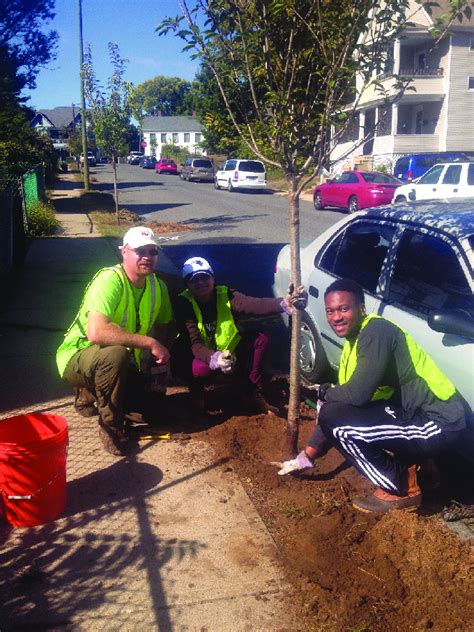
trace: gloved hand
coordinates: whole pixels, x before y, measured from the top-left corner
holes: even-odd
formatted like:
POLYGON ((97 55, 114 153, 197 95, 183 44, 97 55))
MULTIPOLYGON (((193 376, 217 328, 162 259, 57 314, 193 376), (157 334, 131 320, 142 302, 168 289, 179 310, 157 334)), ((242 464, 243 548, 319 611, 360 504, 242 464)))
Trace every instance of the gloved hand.
POLYGON ((292 307, 295 307, 296 309, 303 310, 306 308, 308 300, 308 295, 303 285, 298 286, 295 290, 293 283, 290 283, 289 288, 288 286, 287 294, 280 304, 283 310, 289 315, 291 315, 292 307))
POLYGON ((223 352, 217 351, 211 355, 209 366, 213 370, 220 370, 226 374, 230 373, 234 370, 236 358, 230 351, 225 351, 223 352))
POLYGON ((322 402, 326 402, 326 394, 329 389, 334 385, 330 383, 322 383, 317 390, 317 399, 322 402))
POLYGON ((281 468, 278 472, 278 475, 285 475, 294 472, 300 472, 310 468, 314 468, 314 464, 309 458, 304 450, 302 450, 295 459, 288 460, 283 462, 281 468))

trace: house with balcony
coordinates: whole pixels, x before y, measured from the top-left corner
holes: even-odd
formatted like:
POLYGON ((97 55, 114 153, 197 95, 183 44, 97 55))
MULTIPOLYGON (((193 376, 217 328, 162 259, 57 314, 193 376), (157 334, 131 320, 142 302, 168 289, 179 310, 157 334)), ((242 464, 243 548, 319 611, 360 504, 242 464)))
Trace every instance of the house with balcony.
POLYGON ((163 145, 176 145, 188 149, 190 154, 206 154, 199 147, 200 143, 204 140, 203 129, 202 125, 195 116, 146 116, 144 120, 142 128, 145 154, 154 156, 158 159, 162 157, 162 149, 163 145))
MULTIPOLYGON (((449 0, 438 0, 438 6, 433 6, 431 16, 416 2, 411 2, 410 19, 412 25, 406 28, 402 37, 392 45, 378 71, 374 73, 374 79, 382 83, 386 95, 395 94, 395 76, 408 83, 409 88, 405 90, 400 98, 390 100, 373 84, 366 88, 358 104, 356 119, 331 155, 331 162, 339 161, 335 169, 360 167, 375 168, 381 164, 392 165, 397 158, 404 154, 449 151, 463 151, 474 152, 474 19, 454 23, 449 29, 449 33, 436 47, 430 31, 437 17, 447 13, 449 0), (365 142, 360 142, 371 135, 370 139, 365 142)), ((357 78, 357 88, 362 89, 362 79, 357 78)))

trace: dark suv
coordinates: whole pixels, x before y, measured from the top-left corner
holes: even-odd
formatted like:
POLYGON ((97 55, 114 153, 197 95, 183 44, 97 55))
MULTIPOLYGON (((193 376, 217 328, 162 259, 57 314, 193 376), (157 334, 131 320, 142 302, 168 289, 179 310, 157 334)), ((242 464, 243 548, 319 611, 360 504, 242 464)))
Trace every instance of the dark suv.
POLYGON ((203 157, 189 157, 183 165, 180 174, 181 179, 191 181, 214 181, 214 173, 213 164, 210 159, 203 157))

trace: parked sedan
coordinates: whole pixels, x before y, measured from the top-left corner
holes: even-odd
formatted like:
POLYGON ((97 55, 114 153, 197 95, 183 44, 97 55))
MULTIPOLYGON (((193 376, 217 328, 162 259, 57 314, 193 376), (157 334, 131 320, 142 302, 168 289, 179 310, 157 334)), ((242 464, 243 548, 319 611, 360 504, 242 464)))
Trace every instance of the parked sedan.
POLYGON ((316 186, 313 195, 314 208, 320 210, 327 206, 349 209, 349 214, 361 209, 391 203, 397 188, 402 185, 401 181, 390 175, 379 172, 353 171, 344 171, 338 178, 328 179, 326 183, 316 186))
POLYGON ((162 173, 177 174, 177 164, 173 160, 165 158, 161 158, 157 163, 156 161, 155 169, 156 173, 160 174, 162 173))
POLYGON ((157 161, 155 157, 153 156, 143 156, 140 160, 139 164, 142 168, 147 169, 154 169, 157 161))
MULTIPOLYGON (((474 407, 473 370, 474 344, 474 249, 474 202, 450 200, 431 204, 425 203, 368 209, 346 217, 326 231, 301 251, 302 282, 309 290, 308 306, 302 317, 300 358, 302 374, 308 382, 321 382, 338 366, 343 341, 337 337, 327 323, 324 301, 324 291, 337 278, 348 277, 360 283, 364 290, 367 311, 386 317, 410 333, 451 380, 470 404, 474 407)), ((290 248, 286 245, 278 255, 273 293, 277 296, 283 295, 290 280, 290 248)))

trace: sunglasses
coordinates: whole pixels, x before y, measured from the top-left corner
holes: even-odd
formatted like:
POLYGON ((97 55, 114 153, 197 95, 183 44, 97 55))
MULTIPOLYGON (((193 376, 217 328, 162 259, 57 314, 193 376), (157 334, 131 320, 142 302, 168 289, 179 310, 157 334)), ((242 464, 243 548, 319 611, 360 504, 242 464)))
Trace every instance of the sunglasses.
POLYGON ((159 251, 157 248, 156 248, 137 247, 139 248, 132 248, 132 249, 140 258, 148 256, 149 257, 153 257, 158 255, 159 251))

